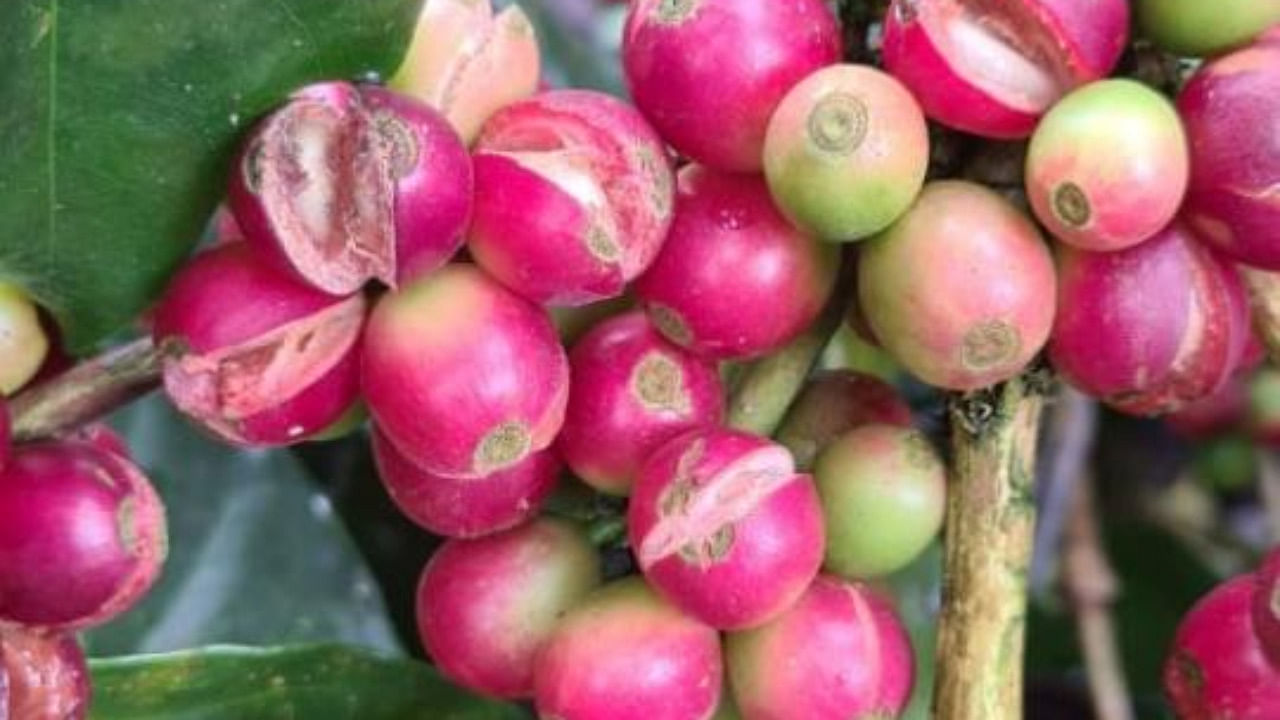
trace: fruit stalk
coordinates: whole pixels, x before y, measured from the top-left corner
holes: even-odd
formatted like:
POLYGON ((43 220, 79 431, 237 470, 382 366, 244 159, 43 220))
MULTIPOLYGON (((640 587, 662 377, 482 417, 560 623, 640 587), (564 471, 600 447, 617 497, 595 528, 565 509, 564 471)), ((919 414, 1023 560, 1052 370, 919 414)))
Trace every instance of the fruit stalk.
POLYGON ((1280 458, 1272 448, 1258 447, 1257 452, 1259 493, 1266 513, 1267 525, 1273 542, 1280 542, 1280 458))
POLYGON ((1280 273, 1240 265, 1241 276, 1245 283, 1249 295, 1255 332, 1266 347, 1269 355, 1273 360, 1280 359, 1280 273))
POLYGON ((822 312, 808 330, 779 350, 750 364, 737 378, 730 393, 726 421, 729 427, 770 437, 778 428, 822 353, 841 324, 851 295, 854 272, 846 254, 835 288, 822 312))
POLYGON ((1062 383, 1046 415, 1043 427, 1044 438, 1039 449, 1037 478, 1039 503, 1030 579, 1030 594, 1037 597, 1050 590, 1055 579, 1056 567, 1077 491, 1093 452, 1097 432, 1099 411, 1097 401, 1062 383))
POLYGON ((938 631, 934 707, 936 720, 1018 720, 1022 717, 1023 657, 1027 571, 1031 555, 1034 525, 1034 468, 1036 439, 1043 400, 1039 386, 1043 383, 1034 370, 1000 386, 954 398, 950 412, 953 429, 953 477, 948 496, 942 605, 938 631))
POLYGON ((1093 478, 1087 473, 1079 477, 1066 532, 1062 558, 1065 590, 1074 609, 1079 639, 1096 717, 1100 720, 1132 720, 1134 716, 1124 669, 1117 642, 1111 606, 1118 591, 1116 577, 1106 555, 1096 515, 1097 507, 1094 496, 1093 478))
POLYGON ((160 384, 162 352, 148 336, 106 351, 16 396, 10 404, 14 441, 26 441, 58 435, 95 419, 151 391, 160 384))

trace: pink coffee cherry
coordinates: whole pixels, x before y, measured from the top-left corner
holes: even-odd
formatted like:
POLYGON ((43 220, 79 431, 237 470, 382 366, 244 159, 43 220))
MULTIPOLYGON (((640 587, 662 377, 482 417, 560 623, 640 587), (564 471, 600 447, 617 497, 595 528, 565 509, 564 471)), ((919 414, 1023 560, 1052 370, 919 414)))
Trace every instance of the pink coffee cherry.
POLYGON ((719 425, 724 413, 723 387, 715 364, 693 355, 662 337, 642 311, 632 311, 600 322, 574 345, 569 357, 571 368, 570 396, 564 425, 556 445, 577 478, 611 494, 627 494, 643 461, 664 442, 692 428, 719 425))
POLYGON ((562 465, 551 449, 534 452, 515 465, 479 478, 457 479, 438 476, 421 469, 411 462, 375 427, 372 434, 373 453, 382 483, 401 512, 422 527, 436 534, 450 537, 473 538, 508 529, 535 516, 546 498, 555 488, 562 465))
POLYGON ((796 473, 792 458, 785 448, 758 436, 720 428, 707 428, 686 433, 663 445, 645 462, 636 480, 628 510, 628 536, 638 563, 649 583, 684 611, 717 629, 738 629, 760 625, 782 613, 796 600, 817 573, 822 560, 824 541, 822 511, 812 477, 796 473))
POLYGON ((380 298, 365 328, 362 362, 362 386, 370 413, 387 438, 412 463, 428 473, 458 479, 479 478, 516 466, 530 455, 548 447, 562 426, 568 393, 569 369, 566 354, 544 309, 510 291, 472 265, 451 264, 380 298))
POLYGON ((155 313, 153 333, 156 343, 169 349, 164 358, 164 386, 171 401, 198 426, 228 442, 244 446, 277 446, 298 443, 324 430, 341 418, 359 398, 358 347, 366 310, 364 297, 335 298, 260 262, 243 242, 217 246, 197 256, 173 278, 155 313))
POLYGON ((1001 3, 978 0, 894 0, 885 17, 883 52, 885 68, 908 86, 931 118, 956 129, 993 138, 1016 138, 1030 135, 1039 117, 1072 88, 1111 74, 1128 40, 1129 8, 1126 0, 1101 0, 1091 4, 1089 12, 1081 12, 1076 0, 1010 0, 1001 3))
POLYGON ((552 90, 503 108, 487 122, 475 146, 476 196, 475 214, 469 233, 469 248, 475 261, 500 282, 535 302, 556 305, 580 305, 620 295, 626 285, 653 263, 671 224, 674 182, 669 158, 662 141, 635 110, 616 98, 592 90, 552 90))
POLYGON ((149 481, 131 461, 94 443, 72 440, 25 445, 16 449, 0 475, 0 620, 28 626, 63 630, 90 627, 105 623, 135 605, 153 584, 165 559, 167 549, 165 511, 149 481))

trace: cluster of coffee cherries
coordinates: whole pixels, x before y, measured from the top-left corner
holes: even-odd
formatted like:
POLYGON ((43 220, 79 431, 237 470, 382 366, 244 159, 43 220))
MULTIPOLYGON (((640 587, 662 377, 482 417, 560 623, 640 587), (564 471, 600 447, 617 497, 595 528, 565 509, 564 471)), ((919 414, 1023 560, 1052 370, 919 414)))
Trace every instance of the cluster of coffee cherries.
MULTIPOLYGON (((251 129, 232 165, 216 241, 176 274, 150 319, 170 400, 205 431, 240 447, 271 447, 330 437, 371 418, 373 451, 387 492, 410 519, 447 539, 424 569, 416 602, 422 640, 436 665, 459 684, 494 697, 531 700, 541 716, 563 720, 847 719, 896 717, 913 688, 913 648, 881 579, 913 561, 936 536, 944 518, 945 466, 891 385, 846 370, 815 374, 773 440, 725 426, 725 372, 785 348, 834 303, 848 307, 852 326, 927 385, 970 391, 1014 378, 1044 350, 1065 380, 1122 412, 1165 415, 1214 396, 1238 374, 1251 336, 1247 287, 1266 288, 1280 266, 1280 34, 1262 32, 1279 18, 1236 5, 1233 30, 1204 47, 1182 32, 1196 14, 1138 2, 1146 34, 1175 52, 1215 53, 1171 100, 1142 82, 1110 78, 1131 38, 1126 0, 1094 0, 1087 14, 1066 0, 892 0, 873 34, 884 68, 843 62, 842 28, 824 0, 630 0, 623 29, 622 64, 632 104, 598 91, 540 88, 537 37, 517 6, 495 14, 484 0, 426 0, 403 65, 387 86, 331 81, 302 87, 251 129), (581 526, 541 512, 556 486, 575 481, 626 500, 626 541, 638 572, 604 583, 600 557, 581 526), (1027 140, 1021 185, 1004 194, 967 179, 930 179, 930 122, 990 142, 1027 140), (843 260, 857 261, 853 293, 837 283, 843 260)), ((163 555, 163 512, 148 485, 110 434, 91 432, 13 450, 0 475, 0 620, 64 632, 113 616, 146 590, 163 555), (76 534, 37 544, 29 538, 72 528, 76 534)), ((1217 668, 1213 642, 1245 638, 1261 649, 1274 632, 1274 573, 1266 569, 1213 595, 1188 618, 1168 678, 1179 714, 1268 717, 1278 679, 1270 664, 1217 668), (1230 634, 1195 630, 1231 610, 1230 634)), ((19 636, 53 659, 73 656, 61 635, 19 636)), ((83 666, 68 660, 68 676, 83 684, 83 666)))
MULTIPOLYGON (((541 714, 566 720, 643 717, 704 718, 735 701, 746 717, 850 717, 898 714, 910 699, 914 660, 908 636, 884 587, 866 583, 908 565, 936 536, 943 517, 945 468, 892 386, 845 370, 816 379, 787 422, 783 443, 726 427, 722 363, 760 358, 786 346, 814 322, 836 288, 840 249, 774 199, 795 185, 799 212, 817 218, 793 177, 804 172, 806 124, 844 165, 831 178, 895 189, 885 208, 839 220, 838 236, 876 233, 908 207, 923 181, 929 148, 924 118, 906 88, 873 68, 842 65, 839 23, 821 0, 778 6, 708 3, 705 12, 736 24, 766 63, 739 70, 752 113, 727 134, 661 122, 670 114, 708 120, 639 90, 660 81, 690 31, 670 22, 668 4, 634 5, 627 52, 639 109, 606 94, 583 90, 534 90, 535 78, 487 78, 486 69, 537 46, 518 8, 494 16, 484 2, 428 1, 404 66, 388 87, 331 81, 301 88, 249 131, 233 164, 217 240, 176 275, 152 316, 153 335, 164 352, 164 385, 172 402, 207 431, 241 446, 281 446, 338 432, 367 408, 380 478, 398 507, 423 528, 447 538, 422 573, 416 608, 424 646, 444 675, 495 698, 531 699, 541 714), (601 557, 581 525, 540 511, 568 469, 577 480, 606 495, 627 497, 626 536, 639 573, 604 583, 601 557), (885 109, 867 129, 879 151, 841 128, 856 108, 822 99, 851 82, 885 109), (781 163, 775 188, 763 169, 771 136, 781 163), (668 142, 696 161, 677 169, 668 142), (770 112, 790 90, 789 115, 770 112), (793 657, 791 672, 777 672, 779 656, 793 657)), ((680 102, 705 101, 689 81, 680 102)))
POLYGON ((324 436, 369 414, 379 474, 396 504, 419 525, 448 539, 424 569, 416 607, 424 646, 446 676, 485 695, 532 700, 540 715, 567 720, 607 718, 866 718, 898 715, 913 688, 912 647, 879 578, 908 564, 934 539, 942 522, 945 468, 890 385, 845 371, 815 376, 775 440, 725 427, 724 367, 776 353, 808 328, 830 302, 847 304, 857 330, 929 386, 969 391, 1014 378, 1044 350, 1065 380, 1123 412, 1148 415, 1178 411, 1219 392, 1239 371, 1252 332, 1239 263, 1280 270, 1280 209, 1273 197, 1280 157, 1267 123, 1280 109, 1280 44, 1246 31, 1223 47, 1246 46, 1203 65, 1174 102, 1138 81, 1110 78, 1131 38, 1128 3, 1100 0, 1086 13, 1056 1, 893 0, 878 34, 884 68, 842 62, 841 26, 822 0, 632 0, 623 30, 622 65, 633 105, 595 90, 539 89, 537 38, 517 7, 495 15, 485 2, 429 0, 391 87, 332 82, 303 87, 252 129, 231 169, 222 239, 180 271, 154 315, 154 337, 166 348, 165 387, 176 405, 208 430, 237 445, 281 445, 324 436), (599 556, 580 526, 539 512, 567 472, 600 493, 626 497, 626 539, 639 574, 603 583, 599 556), (929 180, 929 120, 959 132, 1002 141, 1027 138, 1022 186, 1005 195, 963 178, 929 180), (835 298, 844 247, 856 262, 856 292, 835 298))

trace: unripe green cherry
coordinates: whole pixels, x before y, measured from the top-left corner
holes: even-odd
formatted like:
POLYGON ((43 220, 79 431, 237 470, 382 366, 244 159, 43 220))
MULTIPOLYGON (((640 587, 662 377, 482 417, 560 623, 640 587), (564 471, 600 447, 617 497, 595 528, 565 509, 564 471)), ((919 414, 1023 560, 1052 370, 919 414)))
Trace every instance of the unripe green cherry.
POLYGON ((8 283, 0 282, 0 394, 8 395, 22 387, 38 372, 48 351, 48 339, 41 325, 36 307, 29 297, 19 288, 8 283))
POLYGON ((1137 0, 1134 4, 1140 32, 1162 49, 1176 54, 1199 57, 1217 54, 1246 44, 1269 26, 1280 22, 1280 3, 1271 0, 1137 0))
POLYGON ((921 109, 908 90, 893 77, 870 66, 843 64, 826 67, 811 74, 788 93, 770 120, 764 148, 764 170, 772 194, 780 209, 797 225, 829 240, 854 241, 882 230, 905 211, 921 189, 927 168, 929 147, 926 123, 921 109))
POLYGON ((945 506, 946 475, 945 466, 921 431, 897 426, 876 424, 855 428, 832 443, 818 457, 814 473, 823 508, 827 538, 824 565, 827 571, 849 578, 871 578, 886 575, 906 566, 928 546, 942 526, 945 506))
POLYGON ((1189 171, 1187 140, 1176 109, 1164 96, 1140 83, 1125 78, 1095 82, 1073 91, 1056 104, 1037 126, 1028 149, 1025 178, 1027 196, 1039 220, 1060 240, 1090 251, 1113 251, 1130 247, 1156 234, 1174 218, 1187 188, 1189 171))

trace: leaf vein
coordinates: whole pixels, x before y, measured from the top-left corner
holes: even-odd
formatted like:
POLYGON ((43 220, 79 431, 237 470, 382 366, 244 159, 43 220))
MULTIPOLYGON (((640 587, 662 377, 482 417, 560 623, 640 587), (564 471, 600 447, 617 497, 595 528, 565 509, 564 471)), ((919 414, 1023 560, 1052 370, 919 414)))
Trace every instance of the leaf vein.
POLYGON ((298 26, 304 36, 307 47, 308 64, 314 68, 317 66, 315 54, 317 43, 309 27, 298 14, 288 0, 275 0, 276 3, 288 17, 291 22, 298 26))

